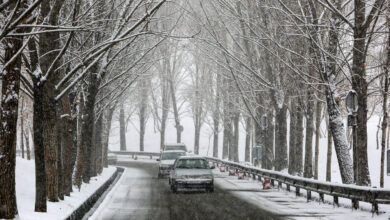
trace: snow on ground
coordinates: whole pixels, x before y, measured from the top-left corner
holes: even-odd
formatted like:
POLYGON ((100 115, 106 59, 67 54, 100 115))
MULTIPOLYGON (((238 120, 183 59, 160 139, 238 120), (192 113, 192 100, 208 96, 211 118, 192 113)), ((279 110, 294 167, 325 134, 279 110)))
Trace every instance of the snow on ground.
POLYGON ((74 191, 70 197, 65 197, 65 200, 56 203, 50 202, 47 203, 47 213, 40 213, 34 212, 35 196, 35 167, 34 160, 30 160, 30 161, 17 157, 16 166, 16 192, 19 215, 17 219, 22 220, 58 220, 66 218, 103 184, 109 179, 116 170, 116 168, 114 167, 105 168, 100 176, 91 178, 90 184, 83 184, 80 191, 75 187, 73 189, 74 191))
MULTIPOLYGON (((380 205, 379 209, 381 213, 378 215, 374 215, 370 212, 371 208, 370 204, 361 203, 360 205, 363 210, 352 210, 350 204, 350 200, 341 198, 339 198, 340 207, 333 206, 332 201, 332 197, 325 196, 325 204, 319 202, 317 193, 312 192, 312 200, 308 202, 305 196, 296 197, 294 187, 291 187, 291 192, 286 191, 286 189, 277 189, 263 190, 260 181, 247 177, 241 181, 235 176, 228 176, 228 172, 221 173, 218 169, 213 170, 215 177, 215 184, 221 188, 232 193, 239 198, 247 201, 262 208, 270 211, 278 215, 284 216, 295 219, 323 219, 336 220, 357 219, 355 220, 371 219, 380 220, 389 219, 390 215, 390 205, 380 205)), ((301 189, 301 195, 306 195, 306 191, 301 189)))
MULTIPOLYGON (((127 180, 123 179, 125 178, 120 178, 119 180, 108 193, 105 197, 101 204, 99 206, 95 211, 89 218, 90 220, 99 219, 99 215, 100 217, 103 211, 104 212, 110 201, 116 196, 117 196, 117 190, 121 191, 120 187, 124 187, 123 186, 122 182, 127 180)), ((138 177, 143 175, 144 171, 143 169, 131 168, 129 171, 129 168, 126 168, 123 173, 122 176, 128 176, 130 171, 131 173, 131 177, 134 178, 138 177)), ((147 160, 143 160, 144 163, 147 160)), ((128 195, 122 195, 125 197, 128 195)), ((127 190, 123 189, 124 192, 127 190)), ((122 158, 121 161, 123 161, 122 158)), ((135 193, 137 193, 136 190, 135 193)))

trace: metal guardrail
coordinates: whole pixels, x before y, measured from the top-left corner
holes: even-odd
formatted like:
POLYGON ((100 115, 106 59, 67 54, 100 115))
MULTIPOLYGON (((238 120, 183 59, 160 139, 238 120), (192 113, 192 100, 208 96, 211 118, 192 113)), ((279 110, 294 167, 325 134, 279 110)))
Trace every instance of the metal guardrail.
MULTIPOLYGON (((306 190, 307 201, 312 199, 311 193, 314 192, 318 193, 320 201, 324 202, 324 195, 332 196, 334 205, 339 206, 339 197, 350 199, 352 203, 352 207, 355 209, 359 209, 359 201, 370 203, 372 204, 372 212, 379 214, 378 204, 390 204, 390 190, 368 187, 352 185, 340 184, 316 180, 295 176, 280 172, 271 170, 267 170, 248 166, 238 163, 219 159, 212 157, 205 157, 208 161, 215 163, 219 166, 222 164, 228 168, 232 168, 243 171, 246 173, 251 175, 255 179, 257 175, 259 180, 263 179, 270 179, 271 183, 271 186, 275 187, 275 182, 279 183, 277 188, 281 188, 285 183, 287 191, 290 191, 291 186, 295 188, 296 194, 297 196, 301 196, 300 189, 306 190)), ((152 152, 121 151, 120 151, 110 151, 110 153, 121 155, 130 155, 134 158, 135 155, 146 156, 160 156, 160 153, 152 152)))
POLYGON ((351 199, 353 209, 358 209, 359 205, 359 201, 370 203, 372 204, 372 212, 379 214, 378 204, 390 204, 390 190, 368 187, 340 184, 315 180, 294 176, 280 172, 252 167, 247 166, 237 163, 223 160, 211 157, 206 157, 206 159, 219 165, 224 164, 226 167, 241 170, 251 175, 256 179, 256 175, 260 181, 263 178, 271 180, 271 185, 275 187, 275 180, 278 184, 278 188, 281 188, 284 183, 288 191, 290 191, 290 186, 295 187, 296 195, 300 197, 300 189, 305 189, 307 192, 307 200, 311 200, 311 192, 315 192, 319 194, 320 201, 324 202, 324 194, 333 196, 334 205, 339 206, 339 197, 351 199))
POLYGON ((151 160, 153 156, 160 156, 160 153, 154 152, 146 152, 130 151, 109 151, 109 153, 113 153, 119 155, 128 155, 132 156, 133 159, 136 155, 139 156, 150 156, 150 158, 151 160))

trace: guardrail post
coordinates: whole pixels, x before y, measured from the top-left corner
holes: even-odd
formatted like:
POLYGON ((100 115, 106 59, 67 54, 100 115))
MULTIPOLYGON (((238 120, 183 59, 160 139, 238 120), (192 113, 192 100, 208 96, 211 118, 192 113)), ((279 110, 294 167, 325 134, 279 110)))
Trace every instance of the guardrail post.
POLYGON ((300 187, 296 187, 296 196, 300 196, 300 187))
POLYGON ((311 199, 311 191, 309 190, 307 190, 307 201, 308 203, 311 199))
POLYGON ((262 181, 262 178, 259 174, 258 179, 260 181, 262 181))
POLYGON ((274 179, 271 179, 271 186, 274 187, 275 186, 274 181, 274 179))
POLYGON ((290 191, 290 184, 286 184, 286 187, 287 191, 290 191))
POLYGON ((152 155, 150 155, 150 159, 152 159, 152 155))
POLYGON ((324 194, 323 193, 319 193, 320 202, 324 202, 324 194))
POLYGON ((333 201, 335 206, 336 205, 338 208, 339 206, 339 201, 338 196, 333 196, 333 201))
POLYGON ((377 202, 373 202, 372 205, 372 212, 378 214, 379 214, 378 202, 377 204, 377 202))
POLYGON ((132 159, 134 159, 134 154, 132 154, 132 159))
POLYGON ((351 199, 352 204, 352 208, 354 209, 358 209, 359 207, 359 201, 356 199, 351 199))
POLYGON ((257 175, 253 174, 252 175, 253 180, 256 180, 256 176, 257 175))
POLYGON ((282 188, 282 182, 280 181, 278 181, 278 189, 281 188, 282 188))

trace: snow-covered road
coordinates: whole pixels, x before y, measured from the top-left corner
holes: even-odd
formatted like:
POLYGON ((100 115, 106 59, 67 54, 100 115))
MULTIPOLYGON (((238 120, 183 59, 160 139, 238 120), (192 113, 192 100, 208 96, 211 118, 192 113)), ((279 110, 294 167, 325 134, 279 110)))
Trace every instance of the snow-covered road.
POLYGON ((214 193, 211 194, 202 192, 184 193, 174 194, 169 190, 168 179, 157 179, 157 164, 148 162, 137 161, 127 161, 119 164, 128 168, 123 175, 117 184, 108 195, 94 214, 90 219, 103 220, 123 220, 134 219, 138 220, 149 219, 179 220, 186 219, 216 219, 220 220, 235 219, 280 219, 279 217, 250 203, 236 197, 232 194, 217 186, 214 193))

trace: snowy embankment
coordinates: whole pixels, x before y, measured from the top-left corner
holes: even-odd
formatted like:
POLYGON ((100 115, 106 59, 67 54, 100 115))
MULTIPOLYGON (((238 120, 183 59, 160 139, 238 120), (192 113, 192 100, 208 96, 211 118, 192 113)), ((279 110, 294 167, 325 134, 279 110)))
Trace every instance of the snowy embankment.
POLYGON ((56 203, 50 202, 47 203, 47 213, 40 213, 34 212, 35 194, 35 167, 34 160, 30 160, 30 161, 17 157, 16 166, 16 188, 17 200, 19 215, 17 219, 24 220, 60 220, 66 218, 86 200, 102 185, 115 173, 116 169, 115 167, 104 168, 102 174, 97 177, 91 178, 90 184, 83 184, 80 191, 75 187, 73 188, 74 192, 72 192, 70 197, 65 196, 65 200, 56 203))
POLYGON ((268 210, 280 216, 285 216, 294 219, 330 219, 334 220, 359 219, 369 219, 382 220, 389 219, 390 215, 390 205, 380 205, 379 209, 380 213, 379 215, 373 214, 370 212, 371 208, 371 204, 361 202, 360 205, 361 209, 357 210, 353 210, 351 207, 351 202, 349 199, 339 198, 340 208, 333 205, 332 197, 325 195, 325 203, 319 202, 318 194, 313 192, 311 201, 307 201, 305 197, 306 191, 302 189, 300 190, 301 197, 296 197, 293 186, 290 193, 285 189, 275 189, 263 190, 261 182, 248 177, 240 181, 236 176, 228 176, 228 172, 221 173, 218 169, 214 169, 215 183, 218 187, 230 192, 237 197, 253 204, 260 208, 268 210))

